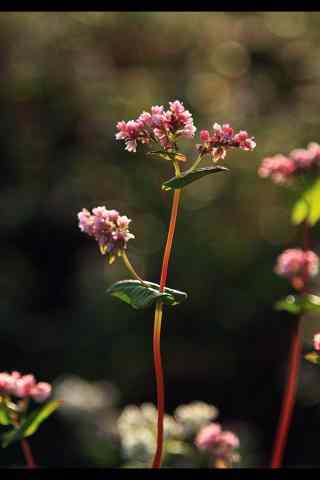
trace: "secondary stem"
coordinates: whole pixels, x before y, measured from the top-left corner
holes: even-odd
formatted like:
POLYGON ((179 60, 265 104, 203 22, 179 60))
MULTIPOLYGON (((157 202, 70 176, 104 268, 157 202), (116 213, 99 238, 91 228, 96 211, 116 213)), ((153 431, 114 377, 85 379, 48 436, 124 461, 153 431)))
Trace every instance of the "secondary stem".
POLYGON ((141 282, 142 285, 148 288, 149 288, 148 286, 143 280, 137 273, 129 260, 129 259, 125 251, 123 250, 121 255, 123 259, 126 266, 130 272, 133 276, 134 277, 141 282))
POLYGON ((22 439, 21 442, 21 447, 27 464, 27 468, 34 469, 32 468, 36 468, 36 465, 34 461, 30 445, 26 439, 22 439))
MULTIPOLYGON (((157 408, 158 412, 157 431, 157 446, 153 462, 152 468, 160 468, 163 446, 163 429, 164 407, 164 389, 163 372, 161 358, 160 340, 161 330, 161 323, 163 311, 163 303, 159 300, 156 305, 154 324, 153 346, 154 358, 154 364, 156 377, 157 393, 157 408)), ((174 192, 169 229, 163 259, 160 280, 160 293, 164 290, 166 283, 169 262, 173 241, 179 204, 180 198, 181 190, 177 188, 174 192)))
MULTIPOLYGON (((301 350, 300 328, 301 318, 295 318, 292 330, 290 350, 288 361, 288 368, 286 389, 284 393, 280 417, 272 455, 271 468, 279 468, 281 465, 284 451, 291 422, 294 406, 297 387, 301 350)), ((304 231, 303 246, 304 250, 308 250, 310 247, 310 227, 307 219, 304 224, 304 231)), ((306 284, 308 276, 307 270, 305 270, 303 281, 304 285, 301 291, 302 296, 306 291, 306 284)))

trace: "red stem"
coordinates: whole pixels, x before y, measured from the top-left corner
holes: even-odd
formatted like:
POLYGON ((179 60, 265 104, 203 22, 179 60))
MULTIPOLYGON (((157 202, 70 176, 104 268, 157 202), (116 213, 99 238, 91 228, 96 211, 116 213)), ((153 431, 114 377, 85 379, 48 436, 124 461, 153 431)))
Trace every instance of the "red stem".
POLYGON ((22 439, 21 442, 21 447, 27 464, 27 468, 34 469, 32 468, 36 468, 36 464, 35 464, 31 449, 30 445, 29 444, 26 439, 22 439))
MULTIPOLYGON (((154 325, 153 345, 154 357, 154 364, 156 377, 157 393, 157 408, 158 412, 157 429, 157 445, 155 455, 153 461, 152 468, 160 468, 163 446, 163 429, 164 407, 164 387, 163 372, 161 358, 160 340, 161 330, 161 323, 163 307, 163 303, 159 301, 156 306, 154 325)), ((164 290, 166 283, 169 262, 173 241, 178 210, 181 190, 179 189, 174 191, 173 203, 172 204, 171 215, 168 233, 162 264, 160 280, 160 293, 164 290)))
POLYGON ((294 324, 292 332, 291 343, 288 365, 288 372, 286 389, 284 394, 280 418, 277 432, 275 440, 272 458, 271 468, 279 468, 281 465, 285 446, 292 417, 296 391, 301 349, 301 343, 299 334, 300 326, 300 318, 296 318, 294 324))
MULTIPOLYGON (((301 342, 299 333, 300 329, 300 318, 296 318, 293 326, 291 340, 290 351, 288 361, 288 365, 287 382, 282 404, 281 413, 274 445, 272 457, 271 468, 279 468, 281 465, 284 451, 291 422, 297 388, 297 384, 301 350, 301 342)), ((310 226, 307 220, 304 224, 304 231, 303 246, 304 250, 310 250, 310 226)), ((305 269, 301 294, 306 293, 306 286, 308 275, 307 269, 305 269)))

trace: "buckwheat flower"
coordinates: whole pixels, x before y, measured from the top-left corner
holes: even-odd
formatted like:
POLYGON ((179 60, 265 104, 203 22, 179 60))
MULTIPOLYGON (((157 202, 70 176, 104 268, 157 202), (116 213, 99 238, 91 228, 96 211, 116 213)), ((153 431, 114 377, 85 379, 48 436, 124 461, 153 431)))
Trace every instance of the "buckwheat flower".
POLYGON ((250 151, 254 149, 256 144, 253 137, 249 137, 248 131, 241 131, 235 134, 233 128, 228 124, 221 125, 217 123, 213 123, 213 130, 211 134, 208 130, 204 130, 200 131, 200 138, 204 143, 196 146, 198 150, 202 155, 211 154, 213 161, 216 162, 221 159, 225 158, 228 148, 239 148, 243 150, 250 151))
POLYGON ((222 460, 225 464, 225 466, 230 466, 234 463, 240 461, 240 455, 234 451, 240 447, 240 442, 237 436, 233 432, 229 431, 222 431, 217 437, 215 445, 213 445, 213 449, 212 451, 215 456, 218 460, 222 460))
POLYGON ((275 272, 279 275, 288 278, 292 283, 295 288, 300 289, 306 280, 317 275, 319 268, 319 258, 312 250, 305 251, 301 249, 286 249, 278 258, 275 268, 275 272))
POLYGON ((51 385, 45 382, 40 382, 31 388, 31 389, 29 393, 33 400, 39 403, 43 402, 50 396, 52 389, 51 385))
POLYGON ((14 388, 11 393, 16 396, 20 398, 24 398, 30 396, 31 390, 35 387, 36 383, 36 381, 33 375, 31 374, 27 374, 29 375, 24 375, 16 380, 14 388))
POLYGON ((320 166, 320 146, 319 144, 315 142, 310 142, 307 147, 308 151, 310 151, 313 156, 314 160, 314 165, 318 167, 320 166))
POLYGON ((152 106, 149 112, 143 111, 136 120, 131 120, 127 122, 121 121, 117 123, 118 132, 115 139, 125 141, 127 151, 136 152, 138 143, 147 144, 152 141, 160 143, 161 147, 165 150, 170 150, 174 149, 176 140, 180 137, 185 137, 190 138, 194 136, 196 129, 193 123, 193 119, 191 114, 184 106, 182 102, 177 100, 173 102, 169 102, 169 108, 166 112, 163 105, 152 106))
POLYGON ((129 232, 129 225, 131 221, 127 216, 121 216, 117 210, 107 210, 105 206, 100 206, 92 209, 92 213, 85 209, 78 213, 79 225, 80 230, 86 233, 97 241, 102 254, 107 256, 109 263, 111 263, 127 248, 127 244, 130 239, 134 238, 134 235, 129 232))
POLYGON ((145 126, 145 122, 141 119, 136 121, 132 120, 127 122, 123 121, 118 122, 116 126, 119 131, 116 135, 116 140, 124 140, 126 145, 125 149, 131 152, 136 152, 138 142, 145 143, 149 143, 150 139, 148 133, 144 131, 145 126))
POLYGON ((309 169, 314 163, 315 156, 313 150, 311 149, 295 149, 290 152, 289 156, 293 161, 297 169, 309 169))
POLYGON ((3 394, 7 394, 11 393, 11 389, 14 381, 12 377, 6 372, 1 372, 0 375, 0 395, 3 394))
POLYGON ((197 436, 196 435, 195 444, 200 450, 206 450, 210 449, 215 445, 220 434, 222 430, 220 424, 216 423, 210 423, 210 424, 201 429, 197 436))
POLYGON ((297 168, 293 159, 286 157, 281 154, 277 154, 272 157, 267 157, 263 160, 261 165, 258 171, 259 176, 265 178, 270 177, 274 183, 278 184, 282 184, 287 183, 290 178, 297 168))
POLYGON ((320 350, 320 333, 318 333, 314 335, 313 340, 313 344, 314 350, 318 352, 319 354, 320 350))

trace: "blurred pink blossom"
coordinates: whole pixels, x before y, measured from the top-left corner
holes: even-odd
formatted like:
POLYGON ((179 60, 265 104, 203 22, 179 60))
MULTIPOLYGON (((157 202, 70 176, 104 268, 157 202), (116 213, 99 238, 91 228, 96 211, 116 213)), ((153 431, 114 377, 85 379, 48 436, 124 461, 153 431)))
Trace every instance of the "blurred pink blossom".
POLYGON ((278 275, 286 277, 293 281, 293 286, 298 289, 302 287, 305 281, 318 274, 319 268, 319 258, 313 251, 309 250, 306 251, 301 249, 287 249, 279 256, 275 267, 275 271, 278 275), (303 282, 296 282, 296 279, 301 279, 303 282))

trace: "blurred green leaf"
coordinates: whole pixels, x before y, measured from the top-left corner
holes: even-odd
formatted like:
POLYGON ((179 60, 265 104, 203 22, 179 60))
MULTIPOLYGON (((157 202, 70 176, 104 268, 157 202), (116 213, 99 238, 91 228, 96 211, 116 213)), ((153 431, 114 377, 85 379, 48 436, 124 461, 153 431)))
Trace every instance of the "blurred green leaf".
POLYGON ((315 225, 319 221, 320 217, 320 179, 317 179, 310 188, 306 189, 304 192, 296 202, 293 208, 291 218, 293 223, 297 225, 301 223, 307 219, 310 225, 315 225))
POLYGON ((310 352, 304 356, 305 359, 310 362, 319 365, 320 363, 320 355, 315 352, 310 352))
POLYGON ((4 404, 2 403, 0 403, 0 425, 8 425, 11 423, 10 418, 8 414, 7 410, 4 404))
POLYGON ((19 427, 12 430, 2 435, 1 439, 3 449, 11 444, 20 440, 25 437, 29 436, 36 432, 41 423, 47 418, 60 406, 62 402, 57 400, 55 400, 45 404, 38 409, 32 412, 22 423, 19 427))
POLYGON ((275 309, 281 311, 286 311, 292 314, 297 315, 310 312, 319 313, 320 311, 320 297, 310 294, 300 296, 296 295, 290 295, 283 299, 275 303, 275 309))
POLYGON ((163 183, 162 188, 163 190, 168 191, 172 189, 179 189, 184 187, 189 184, 206 176, 211 174, 216 173, 223 171, 229 171, 229 169, 225 167, 221 166, 212 166, 210 167, 206 167, 198 169, 188 173, 189 172, 182 173, 180 177, 174 177, 170 179, 163 183))
POLYGON ((187 293, 171 289, 166 287, 161 294, 159 285, 151 282, 143 282, 149 287, 146 287, 137 280, 125 280, 114 283, 107 291, 109 294, 119 299, 137 309, 144 309, 151 305, 160 299, 166 304, 172 306, 176 305, 187 299, 187 293))
POLYGON ((286 311, 292 314, 297 315, 301 313, 301 304, 300 299, 298 296, 290 295, 289 296, 276 302, 275 307, 276 310, 282 311, 286 311))

